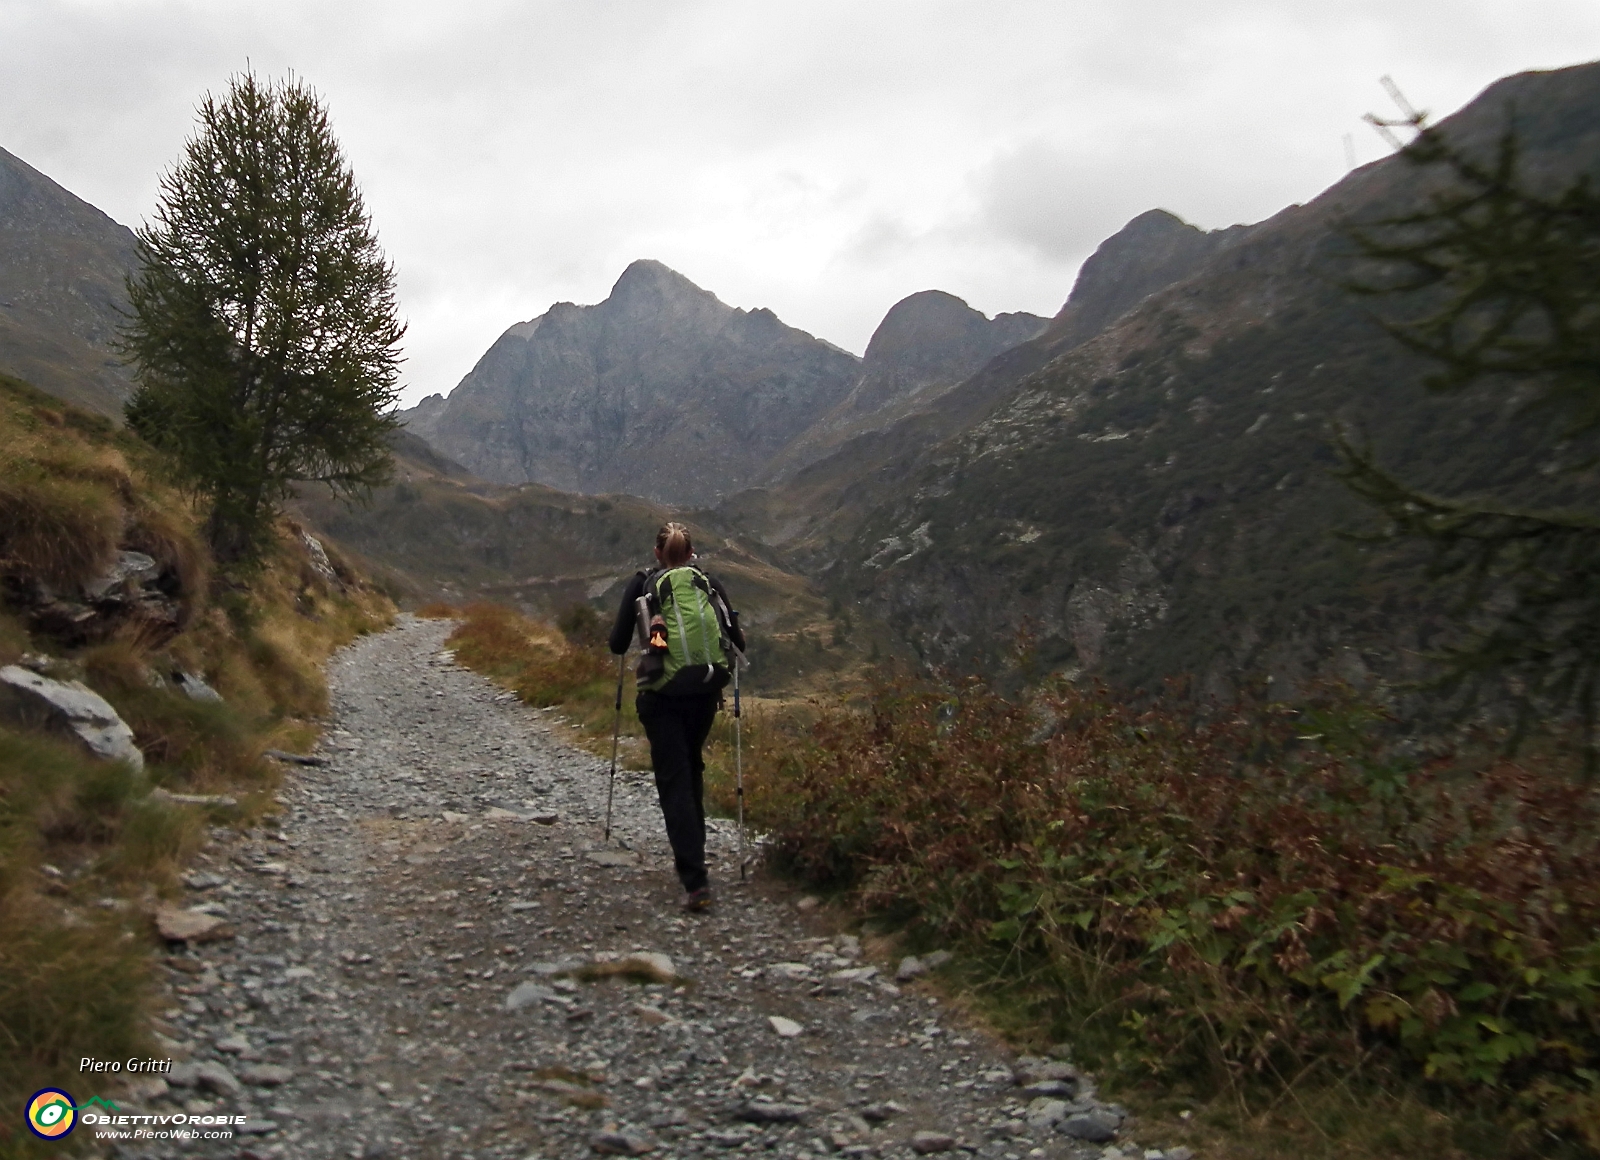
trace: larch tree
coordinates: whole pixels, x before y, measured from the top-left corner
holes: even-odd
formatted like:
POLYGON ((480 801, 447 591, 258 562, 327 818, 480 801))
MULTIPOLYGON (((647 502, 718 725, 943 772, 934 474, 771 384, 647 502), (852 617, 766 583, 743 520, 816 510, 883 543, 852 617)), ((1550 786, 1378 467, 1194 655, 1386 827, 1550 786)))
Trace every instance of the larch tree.
POLYGON ((162 178, 155 218, 137 230, 138 270, 127 280, 131 314, 121 339, 138 385, 125 410, 130 427, 171 455, 181 478, 209 503, 207 535, 220 562, 239 565, 260 558, 281 503, 295 483, 320 482, 350 497, 364 493, 388 478, 403 324, 398 320, 394 270, 380 248, 358 186, 333 133, 327 108, 304 82, 263 83, 249 73, 233 78, 222 97, 207 95, 182 160, 162 178))
POLYGON ((1430 549, 1429 577, 1444 588, 1458 619, 1458 636, 1440 655, 1439 685, 1475 700, 1487 682, 1509 690, 1520 707, 1512 746, 1540 714, 1574 713, 1583 728, 1589 771, 1596 768, 1597 717, 1600 713, 1600 515, 1595 505, 1596 439, 1600 427, 1600 198, 1585 175, 1552 189, 1521 174, 1517 133, 1510 128, 1488 154, 1458 146, 1436 129, 1426 129, 1404 152, 1412 162, 1448 178, 1419 209, 1349 229, 1366 272, 1352 287, 1362 294, 1380 296, 1393 307, 1379 320, 1391 337, 1433 364, 1424 384, 1436 393, 1453 394, 1487 383, 1548 436, 1538 482, 1501 495, 1442 496, 1423 490, 1377 462, 1371 450, 1345 434, 1339 441, 1344 480, 1387 518, 1376 539, 1418 541, 1430 549), (1549 503, 1528 502, 1539 493, 1553 498, 1549 503))

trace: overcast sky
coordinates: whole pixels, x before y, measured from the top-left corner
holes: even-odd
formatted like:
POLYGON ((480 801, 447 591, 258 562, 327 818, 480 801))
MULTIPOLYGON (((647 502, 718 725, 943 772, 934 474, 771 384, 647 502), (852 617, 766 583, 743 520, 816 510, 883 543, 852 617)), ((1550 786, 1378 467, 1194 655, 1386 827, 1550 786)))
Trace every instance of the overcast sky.
POLYGON ((1345 173, 1347 133, 1362 163, 1386 151, 1360 114, 1388 109, 1377 78, 1390 73, 1416 105, 1447 114, 1502 74, 1600 58, 1600 4, 1592 0, 1217 0, 806 0, 274 0, 0 0, 0 145, 129 226, 152 212, 159 174, 180 155, 199 98, 249 63, 267 78, 293 69, 323 94, 398 276, 408 334, 405 400, 451 389, 501 331, 558 301, 599 302, 630 259, 657 257, 736 307, 770 306, 786 321, 860 354, 884 311, 909 292, 943 288, 984 311, 1057 311, 1081 261, 1128 218, 1158 205, 1208 229, 1257 220, 1320 191, 1345 173))

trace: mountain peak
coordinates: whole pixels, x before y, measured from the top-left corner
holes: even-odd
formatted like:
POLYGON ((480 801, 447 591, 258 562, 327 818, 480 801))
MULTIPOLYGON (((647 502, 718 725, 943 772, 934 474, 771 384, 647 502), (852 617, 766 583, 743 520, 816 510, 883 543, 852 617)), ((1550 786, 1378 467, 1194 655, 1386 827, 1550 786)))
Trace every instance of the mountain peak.
POLYGON ((434 445, 487 480, 508 483, 535 482, 588 493, 627 492, 675 503, 703 504, 751 482, 785 443, 848 393, 858 374, 859 359, 784 324, 769 309, 737 310, 659 261, 643 258, 628 264, 604 302, 583 306, 558 303, 537 319, 511 327, 454 390, 436 415, 423 406, 405 415, 434 445))
POLYGON ((1203 234, 1201 230, 1170 211, 1160 208, 1153 208, 1142 213, 1127 222, 1109 241, 1116 239, 1127 241, 1173 234, 1203 234))
POLYGON ((936 361, 942 361, 947 352, 929 350, 933 346, 947 346, 971 341, 985 329, 988 319, 957 296, 938 290, 925 290, 906 297, 892 306, 874 332, 864 354, 864 367, 868 372, 884 364, 901 362, 920 351, 936 361))
POLYGON ((669 303, 714 303, 727 309, 714 294, 701 288, 683 275, 655 259, 637 259, 628 265, 612 288, 608 303, 622 308, 656 307, 669 303))
POLYGON ((1160 208, 1140 213, 1102 243, 1084 263, 1065 305, 1049 326, 1048 337, 1059 349, 1075 345, 1092 337, 1151 294, 1194 274, 1214 252, 1243 238, 1250 227, 1207 232, 1160 208))
POLYGON ((938 289, 913 293, 892 306, 874 332, 863 357, 862 378, 846 404, 852 414, 866 414, 931 388, 951 386, 968 376, 1001 351, 1033 337, 1045 326, 1047 320, 1024 313, 1001 315, 992 320, 957 296, 938 289))

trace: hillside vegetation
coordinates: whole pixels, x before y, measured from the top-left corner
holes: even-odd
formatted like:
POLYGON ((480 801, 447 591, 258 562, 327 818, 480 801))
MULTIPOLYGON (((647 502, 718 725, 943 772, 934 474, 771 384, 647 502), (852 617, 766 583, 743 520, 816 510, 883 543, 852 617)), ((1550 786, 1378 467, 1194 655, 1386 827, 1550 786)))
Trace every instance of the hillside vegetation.
POLYGON ((329 550, 324 563, 299 527, 283 523, 262 567, 242 580, 215 573, 189 500, 164 480, 154 453, 130 433, 0 375, 0 665, 23 663, 54 678, 82 681, 110 702, 133 731, 146 768, 95 759, 69 741, 0 724, 0 995, 0 1102, 19 1108, 30 1091, 69 1079, 82 1056, 164 1055, 152 1038, 161 1028, 148 1011, 149 962, 158 947, 150 917, 212 825, 269 824, 278 772, 265 749, 300 750, 314 742, 327 704, 320 663, 334 647, 389 622, 394 607, 329 550), (129 551, 152 558, 157 574, 138 600, 96 599, 94 581, 129 551), (178 803, 156 791, 226 798, 208 806, 178 803), (221 700, 193 700, 181 686, 205 681, 221 700))

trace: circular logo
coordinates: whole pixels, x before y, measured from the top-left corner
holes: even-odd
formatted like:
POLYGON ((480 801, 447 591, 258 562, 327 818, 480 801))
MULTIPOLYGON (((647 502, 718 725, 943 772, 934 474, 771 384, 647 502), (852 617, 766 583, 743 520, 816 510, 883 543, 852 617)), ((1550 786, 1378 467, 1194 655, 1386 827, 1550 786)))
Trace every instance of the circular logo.
POLYGON ((72 1097, 62 1089, 46 1088, 35 1093, 29 1102, 27 1112, 28 1125, 35 1135, 47 1139, 58 1139, 69 1135, 76 1123, 77 1115, 72 1097))

